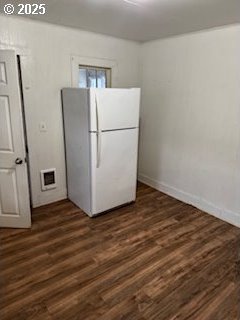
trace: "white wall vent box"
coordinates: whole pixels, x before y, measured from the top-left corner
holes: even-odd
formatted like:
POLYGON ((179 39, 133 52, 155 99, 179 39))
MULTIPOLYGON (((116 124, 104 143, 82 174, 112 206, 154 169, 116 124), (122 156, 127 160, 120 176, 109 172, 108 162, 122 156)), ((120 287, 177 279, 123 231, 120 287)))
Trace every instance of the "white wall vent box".
POLYGON ((50 169, 42 170, 40 171, 41 177, 41 187, 42 191, 44 191, 56 188, 56 168, 52 168, 50 169))

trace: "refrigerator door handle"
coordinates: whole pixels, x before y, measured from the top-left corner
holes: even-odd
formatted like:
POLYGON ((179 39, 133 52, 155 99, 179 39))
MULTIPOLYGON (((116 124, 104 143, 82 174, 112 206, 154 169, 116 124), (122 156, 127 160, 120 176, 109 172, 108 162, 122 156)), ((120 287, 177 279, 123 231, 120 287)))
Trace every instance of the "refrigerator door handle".
POLYGON ((97 95, 95 92, 95 96, 96 112, 96 117, 97 133, 97 156, 96 167, 98 168, 100 167, 101 157, 101 138, 102 131, 100 125, 100 120, 98 106, 99 104, 97 95))

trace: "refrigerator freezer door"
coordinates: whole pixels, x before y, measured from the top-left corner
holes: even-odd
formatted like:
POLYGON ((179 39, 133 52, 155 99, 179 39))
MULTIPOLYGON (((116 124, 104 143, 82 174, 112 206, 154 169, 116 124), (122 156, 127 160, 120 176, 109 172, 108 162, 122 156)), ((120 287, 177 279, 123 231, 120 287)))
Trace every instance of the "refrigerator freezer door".
POLYGON ((133 88, 131 89, 90 89, 90 131, 94 132, 100 130, 112 130, 138 127, 139 123, 139 115, 140 93, 140 88, 133 88))
POLYGON ((137 163, 138 141, 138 129, 132 129, 128 130, 120 130, 116 131, 102 132, 101 137, 101 144, 98 144, 96 133, 90 133, 91 145, 91 193, 92 197, 91 210, 92 215, 94 215, 135 200, 136 196, 137 163))

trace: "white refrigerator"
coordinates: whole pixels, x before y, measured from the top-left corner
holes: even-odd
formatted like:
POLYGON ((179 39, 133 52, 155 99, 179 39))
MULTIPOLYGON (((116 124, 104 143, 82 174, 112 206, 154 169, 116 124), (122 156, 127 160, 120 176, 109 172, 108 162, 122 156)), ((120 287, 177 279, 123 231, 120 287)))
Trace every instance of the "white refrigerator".
POLYGON ((99 89, 91 88, 87 89, 69 88, 64 88, 62 92, 66 158, 67 176, 68 198, 91 217, 122 205, 135 201, 136 195, 137 167, 139 120, 140 88, 124 89, 99 89))

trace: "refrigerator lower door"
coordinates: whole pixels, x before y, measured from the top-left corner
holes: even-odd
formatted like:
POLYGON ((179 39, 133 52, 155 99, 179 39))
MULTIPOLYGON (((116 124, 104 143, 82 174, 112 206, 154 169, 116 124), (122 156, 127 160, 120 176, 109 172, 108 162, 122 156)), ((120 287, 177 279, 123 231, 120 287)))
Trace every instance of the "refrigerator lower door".
POLYGON ((128 130, 120 130, 104 132, 101 133, 101 137, 98 137, 96 133, 90 133, 91 143, 91 210, 92 216, 127 203, 134 201, 136 197, 137 164, 138 142, 138 129, 130 129, 128 130))

